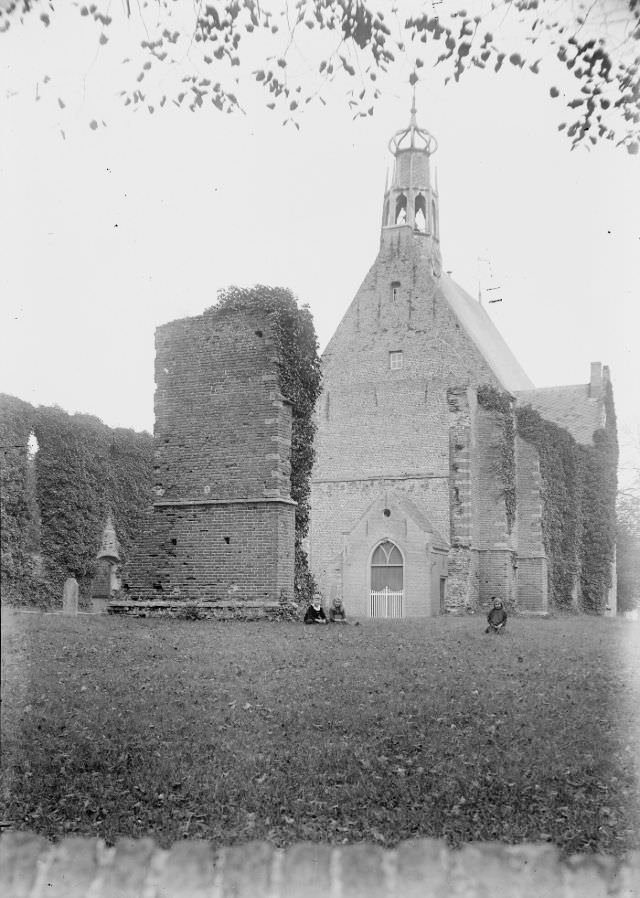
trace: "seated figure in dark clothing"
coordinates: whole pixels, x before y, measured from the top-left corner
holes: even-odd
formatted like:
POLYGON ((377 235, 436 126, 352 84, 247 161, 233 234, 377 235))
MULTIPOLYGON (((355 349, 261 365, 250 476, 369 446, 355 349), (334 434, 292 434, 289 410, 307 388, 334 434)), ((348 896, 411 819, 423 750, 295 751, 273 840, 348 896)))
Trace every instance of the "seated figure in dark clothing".
POLYGON ((341 597, 337 596, 333 600, 329 610, 329 622, 340 623, 347 623, 346 611, 341 597))
POLYGON ((493 605, 487 617, 488 624, 485 633, 495 632, 499 633, 503 632, 506 626, 507 614, 503 607, 502 601, 498 598, 494 596, 493 601, 493 605))
POLYGON ((311 605, 310 604, 305 614, 304 621, 305 624, 328 624, 327 620, 319 599, 314 598, 311 605))

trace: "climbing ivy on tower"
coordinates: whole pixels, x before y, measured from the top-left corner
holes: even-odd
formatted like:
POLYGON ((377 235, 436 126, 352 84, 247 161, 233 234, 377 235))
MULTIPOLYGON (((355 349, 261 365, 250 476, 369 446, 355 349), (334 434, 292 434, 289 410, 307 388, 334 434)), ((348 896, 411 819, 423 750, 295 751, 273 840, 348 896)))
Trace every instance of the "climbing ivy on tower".
POLYGON ((582 515, 582 505, 584 478, 583 464, 584 460, 581 448, 566 430, 546 420, 529 405, 516 410, 517 434, 537 448, 540 467, 542 503, 542 527, 543 541, 548 560, 550 596, 555 608, 568 609, 574 605, 574 592, 581 565, 582 515))
POLYGON ((321 389, 321 373, 317 339, 310 309, 305 305, 299 306, 294 294, 286 288, 258 285, 252 288, 230 287, 219 294, 217 308, 260 310, 270 318, 277 353, 280 390, 292 403, 291 494, 292 499, 297 503, 295 514, 295 591, 299 601, 310 597, 315 588, 308 566, 307 554, 302 550, 302 542, 308 534, 310 507, 310 480, 314 460, 315 408, 321 389))
POLYGON ((566 430, 544 419, 530 405, 516 410, 518 434, 537 448, 540 461, 542 497, 542 527, 545 550, 549 559, 551 597, 556 608, 571 608, 574 604, 574 590, 578 587, 578 604, 582 611, 602 614, 606 601, 606 594, 612 582, 612 563, 614 559, 616 530, 615 507, 618 452, 615 411, 610 383, 606 383, 604 400, 605 412, 605 426, 595 431, 591 445, 579 444, 566 430))
POLYGON ((585 473, 584 478, 581 583, 582 603, 584 610, 601 614, 606 602, 606 592, 612 584, 612 565, 615 556, 618 447, 616 419, 611 383, 607 381, 604 386, 605 426, 594 433, 592 445, 585 448, 585 473))
POLYGON ((516 517, 516 471, 515 448, 515 428, 512 404, 513 398, 509 393, 501 391, 490 385, 480 385, 477 390, 477 398, 479 406, 485 410, 496 413, 500 419, 502 434, 497 457, 498 461, 498 472, 503 485, 503 492, 508 533, 512 532, 516 517))

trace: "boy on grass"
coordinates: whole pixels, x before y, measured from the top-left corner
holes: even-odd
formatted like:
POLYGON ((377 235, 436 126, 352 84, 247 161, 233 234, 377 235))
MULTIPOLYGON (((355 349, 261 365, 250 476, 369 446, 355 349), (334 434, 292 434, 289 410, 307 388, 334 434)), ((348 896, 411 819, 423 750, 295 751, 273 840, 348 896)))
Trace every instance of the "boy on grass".
POLYGON ((318 598, 314 598, 308 608, 303 619, 305 624, 328 624, 324 611, 318 598))
POLYGON ((493 605, 487 617, 488 625, 485 631, 487 633, 493 632, 500 633, 504 632, 506 626, 507 614, 503 607, 502 601, 498 597, 493 597, 493 605))

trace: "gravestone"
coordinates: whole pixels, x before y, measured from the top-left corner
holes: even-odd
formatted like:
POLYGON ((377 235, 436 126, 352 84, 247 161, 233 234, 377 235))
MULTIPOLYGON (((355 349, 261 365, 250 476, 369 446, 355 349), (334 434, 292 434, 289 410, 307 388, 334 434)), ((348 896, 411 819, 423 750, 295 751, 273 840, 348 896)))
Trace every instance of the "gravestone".
POLYGON ((78 601, 79 589, 77 581, 74 577, 68 577, 64 584, 63 595, 63 614, 68 615, 77 615, 78 611, 78 601))

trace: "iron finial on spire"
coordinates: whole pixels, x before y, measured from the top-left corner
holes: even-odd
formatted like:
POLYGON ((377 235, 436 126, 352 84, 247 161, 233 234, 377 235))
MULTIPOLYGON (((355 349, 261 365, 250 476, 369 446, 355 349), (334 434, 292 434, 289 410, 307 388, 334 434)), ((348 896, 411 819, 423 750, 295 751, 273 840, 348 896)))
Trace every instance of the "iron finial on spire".
POLYGON ((389 149, 395 156, 398 151, 409 149, 418 149, 426 152, 429 156, 437 150, 437 142, 434 136, 425 129, 420 127, 417 123, 417 116, 415 92, 415 81, 412 85, 412 101, 409 126, 395 133, 389 144, 389 149))

